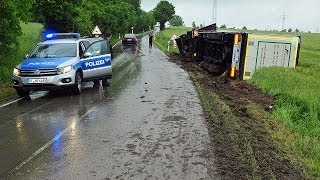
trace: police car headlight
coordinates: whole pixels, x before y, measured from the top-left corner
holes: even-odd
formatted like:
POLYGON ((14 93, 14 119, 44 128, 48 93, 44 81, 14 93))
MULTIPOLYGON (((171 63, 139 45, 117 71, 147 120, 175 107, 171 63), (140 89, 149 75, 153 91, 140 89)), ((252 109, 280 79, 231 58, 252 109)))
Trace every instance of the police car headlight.
POLYGON ((13 75, 18 76, 20 75, 20 70, 16 68, 14 68, 13 73, 13 75))
POLYGON ((64 74, 70 72, 72 70, 72 66, 70 65, 71 66, 67 66, 59 68, 58 69, 58 74, 64 74))

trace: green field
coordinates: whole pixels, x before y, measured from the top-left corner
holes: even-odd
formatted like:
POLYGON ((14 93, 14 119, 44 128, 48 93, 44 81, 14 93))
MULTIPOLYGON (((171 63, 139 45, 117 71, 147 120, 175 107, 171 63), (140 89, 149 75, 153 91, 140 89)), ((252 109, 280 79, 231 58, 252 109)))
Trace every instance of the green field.
POLYGON ((170 40, 173 34, 174 35, 179 36, 186 33, 186 32, 191 30, 191 28, 187 27, 171 27, 160 33, 156 34, 155 39, 155 43, 163 52, 167 53, 177 53, 179 52, 178 48, 174 48, 173 45, 172 40, 171 42, 170 40), (171 52, 168 52, 167 48, 168 46, 168 41, 170 41, 170 49, 169 51, 171 52))
POLYGON ((40 39, 40 34, 43 27, 41 24, 35 23, 30 23, 26 24, 21 24, 23 35, 18 38, 19 42, 19 50, 14 54, 13 54, 5 59, 1 59, 0 62, 3 62, 3 64, 0 68, 0 100, 14 94, 14 92, 12 88, 11 87, 11 80, 13 68, 21 62, 26 54, 30 52, 35 45, 40 42, 41 38, 40 39))
MULTIPOLYGON (((248 83, 253 83, 267 93, 277 97, 276 106, 272 113, 273 117, 287 129, 291 133, 290 137, 284 137, 283 133, 276 133, 272 136, 289 151, 294 157, 302 162, 307 169, 308 173, 314 176, 320 177, 320 73, 320 34, 300 33, 302 41, 299 65, 296 69, 282 68, 264 68, 259 70, 254 74, 253 79, 248 83)), ((170 28, 157 34, 157 44, 162 50, 166 52, 166 48, 167 42, 174 31, 177 35, 186 33, 189 28, 170 28)), ((286 34, 297 35, 294 33, 269 32, 261 31, 250 31, 253 32, 276 34, 286 34)), ((172 54, 178 51, 173 51, 172 54)))

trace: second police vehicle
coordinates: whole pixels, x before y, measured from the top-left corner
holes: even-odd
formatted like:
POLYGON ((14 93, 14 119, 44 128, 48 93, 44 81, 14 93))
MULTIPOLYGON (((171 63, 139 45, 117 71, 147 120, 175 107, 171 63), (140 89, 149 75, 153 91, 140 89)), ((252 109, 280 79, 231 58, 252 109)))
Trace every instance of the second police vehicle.
POLYGON ((60 34, 50 34, 45 37, 48 39, 40 43, 33 49, 31 53, 26 56, 25 60, 14 68, 12 82, 15 89, 20 97, 29 96, 30 91, 38 91, 47 90, 49 91, 61 89, 71 89, 73 93, 78 94, 82 93, 82 82, 93 81, 97 83, 101 80, 105 82, 112 77, 112 69, 110 48, 107 40, 102 39, 91 44, 88 40, 80 38, 80 34, 76 33, 66 33, 60 34))

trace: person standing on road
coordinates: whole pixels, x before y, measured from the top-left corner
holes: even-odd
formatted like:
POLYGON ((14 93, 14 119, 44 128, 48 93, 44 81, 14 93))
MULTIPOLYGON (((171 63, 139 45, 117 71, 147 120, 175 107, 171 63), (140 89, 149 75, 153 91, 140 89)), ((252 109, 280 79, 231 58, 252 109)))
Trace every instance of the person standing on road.
POLYGON ((151 31, 149 34, 149 47, 152 47, 153 35, 153 33, 151 31))
MULTIPOLYGON (((108 40, 109 46, 109 51, 111 55, 111 61, 113 58, 113 51, 111 42, 112 34, 111 32, 107 32, 105 36, 105 39, 108 40)), ((107 78, 106 78, 102 80, 102 85, 105 86, 109 86, 111 85, 110 81, 109 83, 107 78)))
POLYGON ((106 34, 105 39, 107 39, 109 43, 110 52, 111 56, 111 60, 113 57, 113 51, 111 41, 112 35, 113 34, 109 32, 107 33, 106 34))

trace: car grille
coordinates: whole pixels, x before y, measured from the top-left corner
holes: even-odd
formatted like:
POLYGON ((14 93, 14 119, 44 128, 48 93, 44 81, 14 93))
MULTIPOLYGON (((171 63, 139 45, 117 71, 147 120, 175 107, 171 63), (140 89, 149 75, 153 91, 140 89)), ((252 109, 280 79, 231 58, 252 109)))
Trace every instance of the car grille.
POLYGON ((58 74, 57 71, 57 69, 41 69, 37 70, 21 70, 20 72, 20 76, 53 76, 58 74))

